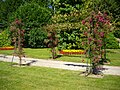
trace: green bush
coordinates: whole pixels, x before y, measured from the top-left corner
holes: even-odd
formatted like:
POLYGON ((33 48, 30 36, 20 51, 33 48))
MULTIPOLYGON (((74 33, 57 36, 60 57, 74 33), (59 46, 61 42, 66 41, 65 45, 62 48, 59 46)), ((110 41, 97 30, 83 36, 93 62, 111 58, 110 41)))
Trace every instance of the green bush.
POLYGON ((24 23, 25 24, 29 27, 32 25, 33 26, 38 26, 45 23, 46 21, 47 23, 50 17, 51 17, 51 13, 49 9, 44 7, 41 7, 39 4, 35 3, 25 3, 25 4, 20 6, 16 11, 17 12, 14 12, 10 18, 10 21, 14 21, 16 18, 21 19, 22 19, 22 20, 24 23))
POLYGON ((1 32, 0 35, 0 47, 9 46, 11 45, 11 41, 9 37, 10 37, 9 31, 7 30, 5 30, 1 32))
POLYGON ((82 47, 82 37, 81 39, 82 32, 78 29, 74 30, 71 30, 61 31, 59 35, 60 35, 59 40, 58 48, 59 50, 62 49, 81 49, 82 47))
POLYGON ((29 38, 28 42, 31 48, 32 47, 45 47, 45 44, 43 43, 45 38, 47 38, 47 33, 44 31, 40 29, 42 28, 35 28, 35 29, 30 31, 29 34, 30 35, 29 38))
POLYGON ((114 33, 114 35, 116 38, 120 38, 120 30, 116 30, 114 33))
POLYGON ((109 49, 118 49, 119 47, 119 43, 118 42, 112 33, 110 33, 106 39, 106 48, 109 49))
POLYGON ((38 4, 33 2, 31 3, 25 3, 25 4, 20 6, 12 15, 9 19, 10 22, 15 20, 16 18, 21 19, 22 19, 22 21, 24 24, 23 28, 25 29, 25 47, 36 47, 36 44, 37 45, 37 47, 39 46, 39 47, 43 47, 43 38, 46 38, 46 35, 42 34, 46 32, 42 31, 41 32, 42 28, 41 27, 47 23, 51 17, 51 12, 48 8, 42 7, 38 4), (40 42, 42 43, 38 43, 38 41, 40 42), (41 45, 38 45, 37 44, 39 44, 41 45))

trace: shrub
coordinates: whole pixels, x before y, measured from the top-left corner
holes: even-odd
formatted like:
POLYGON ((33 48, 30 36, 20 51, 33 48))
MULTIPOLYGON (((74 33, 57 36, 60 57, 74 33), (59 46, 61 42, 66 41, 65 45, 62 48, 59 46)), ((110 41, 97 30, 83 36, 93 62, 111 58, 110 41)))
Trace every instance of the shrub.
POLYGON ((9 31, 7 29, 3 31, 0 33, 0 47, 9 46, 10 46, 11 42, 10 37, 9 39, 10 36, 9 31))
POLYGON ((47 46, 43 43, 45 38, 47 38, 47 33, 44 31, 40 29, 42 28, 35 28, 29 32, 29 36, 30 34, 28 42, 29 43, 29 47, 44 47, 47 46))
POLYGON ((114 33, 114 35, 116 38, 120 38, 120 30, 116 30, 114 33))
POLYGON ((106 48, 109 49, 118 49, 119 48, 119 44, 118 41, 117 41, 112 33, 110 33, 106 39, 106 48))
POLYGON ((60 36, 59 39, 59 43, 58 48, 59 50, 66 49, 79 49, 83 48, 82 45, 81 41, 82 43, 82 33, 79 29, 73 30, 74 29, 71 30, 61 31, 59 35, 60 36))
POLYGON ((46 32, 42 31, 39 31, 43 29, 41 27, 48 22, 51 16, 51 14, 50 10, 47 9, 49 8, 41 7, 39 4, 35 3, 31 2, 33 3, 25 3, 25 4, 20 6, 16 11, 17 12, 13 13, 11 17, 9 18, 10 22, 17 18, 19 19, 23 19, 22 20, 24 24, 24 27, 23 25, 25 32, 25 47, 36 47, 37 44, 39 44, 41 45, 37 45, 41 47, 43 46, 42 42, 43 44, 43 38, 46 38, 45 34, 42 34, 46 32), (39 40, 39 43, 38 42, 39 40))

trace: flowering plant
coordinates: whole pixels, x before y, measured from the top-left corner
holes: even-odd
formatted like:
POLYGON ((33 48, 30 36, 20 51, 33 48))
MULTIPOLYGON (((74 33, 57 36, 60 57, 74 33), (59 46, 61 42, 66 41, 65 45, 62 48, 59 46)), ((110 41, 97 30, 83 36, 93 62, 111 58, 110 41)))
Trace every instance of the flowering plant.
POLYGON ((21 57, 24 56, 23 50, 22 46, 23 48, 24 36, 24 32, 25 32, 22 28, 23 24, 21 20, 16 19, 14 22, 12 22, 10 29, 12 33, 12 40, 14 44, 14 55, 18 56, 20 61, 20 66, 22 62, 22 61, 21 57))
POLYGON ((73 54, 85 54, 85 51, 83 50, 62 50, 61 49, 60 54, 70 54, 68 55, 73 54))
POLYGON ((58 44, 58 39, 57 32, 54 25, 53 24, 51 25, 47 25, 46 29, 48 33, 47 37, 49 38, 45 39, 45 41, 44 41, 47 45, 50 49, 51 47, 52 57, 54 60, 57 56, 56 49, 55 48, 58 44))
POLYGON ((0 50, 13 50, 15 48, 12 46, 8 46, 10 47, 0 47, 0 50))
POLYGON ((89 57, 91 61, 92 73, 97 74, 98 70, 97 72, 96 69, 99 64, 103 64, 104 60, 105 60, 104 57, 106 53, 105 51, 106 47, 105 49, 106 44, 105 39, 107 35, 111 30, 111 28, 110 17, 105 13, 107 12, 102 13, 99 11, 98 13, 94 12, 92 12, 92 14, 84 20, 83 19, 82 23, 85 27, 84 31, 83 29, 85 39, 82 44, 86 46, 86 52, 87 50, 86 54, 88 54, 88 58, 89 57))

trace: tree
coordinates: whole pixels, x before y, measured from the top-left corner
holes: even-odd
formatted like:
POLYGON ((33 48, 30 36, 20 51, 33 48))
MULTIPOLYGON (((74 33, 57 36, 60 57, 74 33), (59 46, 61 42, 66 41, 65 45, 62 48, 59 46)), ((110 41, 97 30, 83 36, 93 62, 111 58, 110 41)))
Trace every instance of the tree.
POLYGON ((24 21, 24 26, 23 26, 26 31, 25 34, 25 47, 43 47, 43 44, 41 43, 37 43, 39 42, 43 42, 43 39, 46 38, 45 34, 46 36, 45 31, 42 35, 41 33, 43 32, 42 27, 43 25, 47 24, 49 20, 51 17, 51 12, 48 8, 42 7, 38 4, 36 3, 25 3, 25 4, 20 6, 9 18, 9 20, 10 22, 14 20, 15 18, 22 19, 23 23, 24 21), (36 34, 36 30, 37 32, 39 34, 36 34), (37 45, 40 44, 42 45, 37 45))
POLYGON ((11 17, 11 16, 15 11, 16 13, 16 11, 20 6, 25 4, 26 3, 36 3, 40 6, 43 7, 48 8, 49 2, 49 0, 0 0, 0 26, 1 24, 0 30, 2 30, 7 27, 8 27, 11 22, 9 22, 9 17, 11 17))
POLYGON ((60 31, 59 34, 60 38, 59 36, 59 42, 58 47, 60 50, 63 49, 69 49, 73 48, 76 49, 81 48, 81 43, 80 45, 81 39, 81 34, 80 27, 80 23, 79 23, 81 19, 81 15, 77 7, 78 3, 82 3, 81 2, 80 0, 71 0, 73 1, 65 0, 67 1, 61 0, 54 0, 53 3, 54 14, 52 18, 53 23, 57 25, 60 31))
POLYGON ((8 17, 12 15, 11 14, 15 11, 16 11, 17 8, 24 3, 23 0, 0 0, 0 23, 3 24, 1 25, 5 27, 3 29, 7 27, 8 27, 9 23, 8 22, 8 17))
POLYGON ((82 0, 51 0, 51 4, 54 11, 54 12, 62 14, 69 13, 74 9, 80 10, 79 9, 81 8, 82 0))
POLYGON ((25 2, 32 3, 36 3, 40 5, 41 7, 45 7, 48 8, 50 3, 50 0, 24 0, 25 2))
POLYGON ((82 48, 80 43, 81 41, 82 31, 80 30, 81 24, 80 25, 81 16, 79 12, 80 11, 71 11, 71 13, 69 14, 55 14, 52 18, 53 24, 56 25, 56 29, 59 30, 59 42, 58 46, 59 50, 64 49, 75 49, 82 48))
POLYGON ((47 7, 48 9, 48 0, 0 0, 0 18, 4 18, 6 21, 8 19, 8 15, 9 16, 18 9, 18 7, 25 4, 26 3, 37 3, 42 7, 47 7))

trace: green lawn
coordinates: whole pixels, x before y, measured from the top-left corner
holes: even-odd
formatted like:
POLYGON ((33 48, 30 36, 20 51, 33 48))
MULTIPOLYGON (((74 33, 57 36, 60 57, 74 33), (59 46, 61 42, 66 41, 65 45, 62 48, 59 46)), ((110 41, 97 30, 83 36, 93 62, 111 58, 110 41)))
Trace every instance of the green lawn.
POLYGON ((38 67, 12 67, 11 68, 10 63, 2 62, 0 62, 0 90, 119 90, 120 86, 120 81, 119 83, 120 77, 120 76, 107 76, 107 75, 103 78, 102 79, 98 78, 91 78, 80 76, 78 71, 72 71, 57 69, 48 68, 38 67))
MULTIPOLYGON (((24 50, 26 57, 40 58, 45 59, 49 59, 51 56, 50 50, 46 48, 41 49, 37 49, 25 48, 24 50)), ((120 66, 120 49, 108 49, 107 52, 107 58, 110 59, 111 63, 110 65, 119 66, 120 66)), ((86 63, 86 57, 85 59, 84 55, 75 55, 73 56, 62 56, 56 59, 57 60, 63 61, 78 62, 82 62, 83 58, 84 59, 86 63)), ((9 55, 13 53, 13 50, 6 50, 8 51, 1 50, 0 52, 1 54, 5 54, 9 55)))
POLYGON ((107 58, 110 59, 111 63, 111 65, 116 66, 120 66, 120 49, 108 49, 107 52, 107 58))

